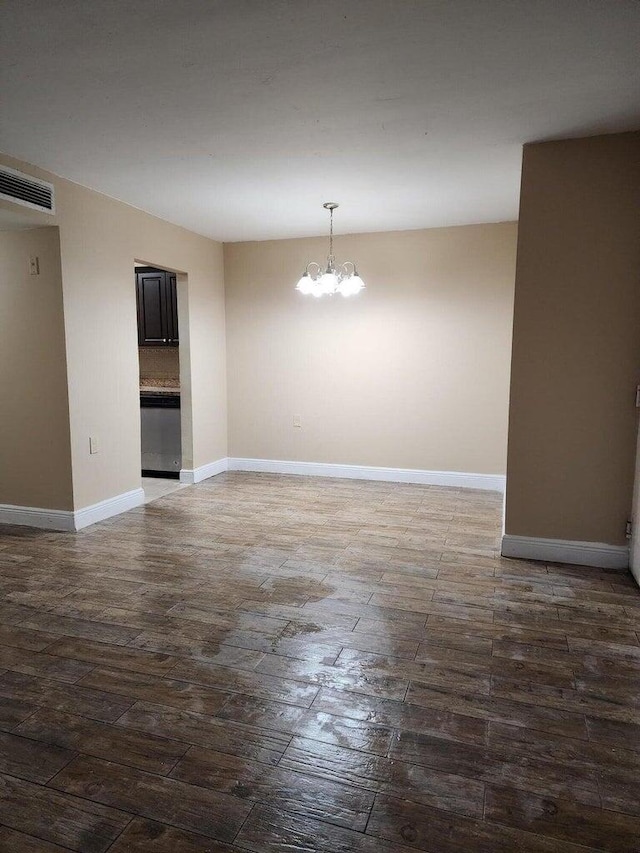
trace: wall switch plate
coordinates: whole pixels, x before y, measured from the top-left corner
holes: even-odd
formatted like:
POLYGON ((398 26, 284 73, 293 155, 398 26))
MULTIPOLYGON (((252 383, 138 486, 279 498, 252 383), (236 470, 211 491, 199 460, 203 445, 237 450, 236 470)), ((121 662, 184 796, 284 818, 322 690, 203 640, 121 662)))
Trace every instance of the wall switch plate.
POLYGON ((98 442, 98 438, 94 436, 89 436, 89 450, 90 454, 97 454, 99 449, 98 442))
POLYGON ((39 265, 39 258, 36 256, 31 256, 29 259, 29 274, 33 276, 40 274, 39 265))
POLYGON ((294 414, 293 417, 293 426, 296 428, 301 428, 301 416, 298 414, 294 414))

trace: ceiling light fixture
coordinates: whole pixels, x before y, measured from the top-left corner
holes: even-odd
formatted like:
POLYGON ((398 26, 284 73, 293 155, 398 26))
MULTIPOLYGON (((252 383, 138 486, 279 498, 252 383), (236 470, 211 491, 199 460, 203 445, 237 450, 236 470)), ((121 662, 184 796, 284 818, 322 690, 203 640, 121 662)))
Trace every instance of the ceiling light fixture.
POLYGON ((365 286, 357 271, 354 263, 350 261, 336 264, 335 258, 333 254, 333 212, 339 205, 333 201, 322 204, 330 213, 330 223, 329 252, 325 268, 315 262, 310 262, 296 286, 297 290, 305 295, 310 294, 316 297, 338 293, 345 297, 359 293, 365 286))

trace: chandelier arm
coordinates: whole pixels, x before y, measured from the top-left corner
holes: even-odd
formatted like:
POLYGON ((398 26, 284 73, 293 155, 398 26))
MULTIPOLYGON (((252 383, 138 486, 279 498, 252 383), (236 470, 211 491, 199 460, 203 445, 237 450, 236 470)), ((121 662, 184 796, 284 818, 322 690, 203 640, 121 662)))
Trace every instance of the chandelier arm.
POLYGON ((310 275, 310 277, 315 279, 322 270, 322 266, 315 262, 309 262, 306 268, 306 272, 310 275), (316 268, 315 274, 310 271, 311 266, 316 268))

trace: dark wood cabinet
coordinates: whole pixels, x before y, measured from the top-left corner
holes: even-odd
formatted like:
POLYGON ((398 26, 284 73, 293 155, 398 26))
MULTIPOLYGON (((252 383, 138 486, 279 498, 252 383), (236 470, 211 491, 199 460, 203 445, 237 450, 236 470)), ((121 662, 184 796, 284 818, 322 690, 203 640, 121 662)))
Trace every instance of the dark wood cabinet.
POLYGON ((138 321, 138 342, 140 346, 179 346, 178 323, 176 277, 174 273, 148 267, 136 268, 137 313, 138 321))

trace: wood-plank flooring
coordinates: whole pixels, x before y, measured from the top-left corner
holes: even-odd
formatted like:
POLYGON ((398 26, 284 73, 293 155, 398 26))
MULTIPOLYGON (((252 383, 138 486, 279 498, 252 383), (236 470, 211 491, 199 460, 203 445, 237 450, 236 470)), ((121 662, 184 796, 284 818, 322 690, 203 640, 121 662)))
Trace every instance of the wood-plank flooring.
POLYGON ((420 486, 236 473, 221 475, 74 535, 7 527, 0 529, 0 850, 159 853, 312 853, 514 853, 629 853, 640 850, 640 593, 628 573, 502 559, 498 550, 502 498, 493 493, 420 486))

